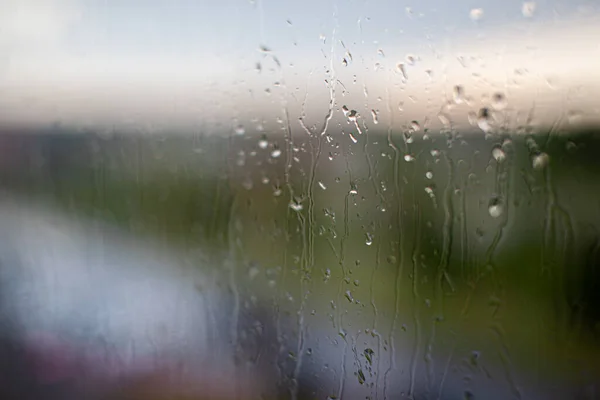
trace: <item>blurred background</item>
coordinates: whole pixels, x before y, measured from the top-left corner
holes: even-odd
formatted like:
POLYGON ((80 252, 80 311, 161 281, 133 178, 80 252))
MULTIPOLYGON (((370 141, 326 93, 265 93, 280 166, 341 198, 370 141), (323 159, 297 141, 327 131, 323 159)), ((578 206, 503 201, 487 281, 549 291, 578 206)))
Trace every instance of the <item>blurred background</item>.
POLYGON ((0 4, 0 188, 6 193, 35 201, 77 220, 97 219, 139 238, 150 238, 170 250, 197 258, 194 267, 223 281, 226 295, 220 314, 235 333, 228 343, 240 368, 264 372, 269 383, 263 398, 322 399, 594 399, 600 396, 600 107, 600 4, 593 0, 491 1, 303 1, 236 0, 210 1, 3 0, 0 4))

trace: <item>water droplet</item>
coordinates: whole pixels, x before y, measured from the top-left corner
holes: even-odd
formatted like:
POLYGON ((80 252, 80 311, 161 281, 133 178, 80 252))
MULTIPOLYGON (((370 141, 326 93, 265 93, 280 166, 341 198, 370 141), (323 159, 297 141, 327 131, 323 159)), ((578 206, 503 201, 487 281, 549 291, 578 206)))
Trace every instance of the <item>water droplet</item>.
POLYGON ((421 129, 421 127, 418 121, 414 120, 410 123, 410 130, 413 132, 419 132, 421 129))
POLYGON ((432 149, 430 152, 431 156, 435 158, 439 157, 441 153, 440 152, 440 151, 436 149, 432 149))
POLYGON ((319 187, 323 190, 325 190, 328 188, 320 181, 318 181, 318 183, 319 187))
POLYGON ((414 161, 414 156, 410 155, 411 154, 406 154, 404 157, 405 162, 410 162, 414 161))
POLYGON ((536 3, 532 1, 528 1, 523 3, 521 11, 523 16, 529 18, 533 17, 534 14, 536 9, 536 3))
POLYGON ((271 153, 271 157, 276 158, 280 157, 280 156, 282 153, 280 149, 274 149, 271 153))
POLYGON ((298 212, 302 211, 303 207, 304 206, 300 203, 295 201, 291 202, 290 201, 289 207, 293 210, 298 212))
POLYGON ((378 114, 376 110, 371 110, 372 118, 373 118, 373 122, 374 124, 378 124, 379 120, 378 122, 378 114))
POLYGON ((503 147, 497 146, 492 149, 492 156, 498 163, 502 163, 506 158, 506 154, 502 148, 503 147))
POLYGON ((343 58, 342 63, 342 65, 346 67, 348 64, 348 62, 346 58, 343 58))
POLYGON ((268 142, 265 138, 261 138, 258 142, 258 144, 259 148, 264 149, 266 149, 267 148, 269 143, 268 142))
POLYGON ((234 130, 236 135, 238 135, 240 136, 245 134, 245 130, 244 126, 240 125, 237 125, 234 130))
POLYGON ((362 370, 363 369, 358 369, 357 374, 358 381, 361 385, 365 383, 366 379, 364 374, 362 370))
POLYGON ((454 102, 457 104, 462 104, 464 101, 464 90, 463 86, 459 85, 455 85, 453 89, 453 94, 454 102))
POLYGON ((545 168, 549 163, 550 162, 550 158, 548 154, 543 152, 540 153, 535 155, 534 155, 532 159, 532 164, 533 168, 537 170, 541 170, 545 168))
POLYGON ((350 194, 354 195, 358 194, 358 192, 357 187, 355 183, 351 183, 351 187, 349 193, 350 194))
POLYGON ((260 45, 259 47, 259 51, 263 53, 270 53, 271 51, 271 49, 265 45, 260 45))
POLYGON ((425 192, 432 198, 436 197, 435 196, 434 191, 432 187, 427 186, 427 187, 424 188, 425 192))
POLYGON ((348 290, 345 292, 345 296, 347 300, 351 303, 355 302, 354 301, 353 297, 350 290, 348 290))
POLYGON ((383 57, 385 57, 385 55, 382 49, 378 49, 377 52, 378 56, 383 57))
POLYGON ((488 108, 484 107, 479 110, 479 113, 477 119, 477 124, 480 129, 484 132, 487 133, 491 131, 492 127, 490 123, 490 113, 488 108))
POLYGON ((501 201, 501 200, 497 197, 491 199, 488 207, 488 211, 490 215, 492 218, 496 218, 500 217, 503 213, 504 209, 504 206, 501 201))
POLYGON ((354 286, 358 287, 360 284, 359 280, 357 279, 353 281, 354 286))
POLYGON ((373 242, 373 238, 372 234, 368 233, 365 234, 366 238, 365 244, 368 246, 371 246, 373 242))
POLYGON ((323 34, 320 34, 319 36, 319 40, 323 42, 323 44, 325 44, 326 38, 327 37, 323 34))
POLYGON ((356 110, 350 110, 350 112, 348 114, 348 120, 351 122, 356 122, 358 117, 358 114, 356 110))
POLYGON ((282 189, 277 187, 275 188, 274 189, 273 194, 276 198, 277 197, 281 196, 282 192, 282 189))
POLYGON ((364 354, 366 359, 370 366, 371 365, 373 364, 373 359, 374 351, 370 348, 368 348, 364 350, 364 354))
POLYGON ((505 109, 508 103, 506 97, 503 93, 497 92, 492 97, 492 107, 496 110, 501 110, 505 109))
POLYGON ((358 141, 355 136, 351 133, 348 134, 353 143, 356 144, 358 141))
POLYGON ((406 67, 404 63, 398 63, 396 67, 398 71, 402 76, 404 80, 408 80, 407 79, 406 67))
POLYGON ((431 171, 427 171, 425 175, 427 179, 432 179, 433 177, 433 173, 431 171))
POLYGON ((411 66, 413 66, 416 62, 417 59, 416 56, 412 55, 413 54, 408 54, 405 59, 406 59, 406 63, 411 66))
POLYGON ((469 14, 470 18, 474 21, 478 21, 479 20, 483 17, 484 13, 483 9, 481 8, 474 8, 473 10, 472 8, 469 14))

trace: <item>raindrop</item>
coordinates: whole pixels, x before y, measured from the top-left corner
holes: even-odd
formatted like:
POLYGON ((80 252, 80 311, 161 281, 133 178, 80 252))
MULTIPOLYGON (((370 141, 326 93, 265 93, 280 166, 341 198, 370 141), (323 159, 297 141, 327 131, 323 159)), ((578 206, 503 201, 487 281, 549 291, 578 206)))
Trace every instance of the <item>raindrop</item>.
POLYGON ((534 14, 536 9, 536 3, 532 1, 528 2, 524 2, 521 9, 522 13, 523 16, 529 18, 533 17, 534 14))
POLYGON ((432 179, 433 177, 433 173, 431 171, 427 171, 425 175, 427 179, 432 179))
POLYGON ((348 62, 346 58, 343 58, 342 63, 342 65, 346 67, 348 64, 348 62))
POLYGON ((371 110, 372 118, 373 118, 373 122, 374 124, 378 124, 379 120, 378 122, 378 114, 376 110, 371 110))
POLYGON ((349 113, 349 108, 348 110, 347 106, 343 105, 345 106, 342 106, 342 110, 344 114, 344 116, 346 116, 347 117, 349 113))
POLYGON ((406 57, 406 63, 411 66, 415 64, 416 60, 416 57, 414 55, 410 54, 409 53, 406 57))
POLYGON ((407 154, 404 156, 404 160, 407 162, 411 162, 414 161, 415 157, 409 154, 407 154))
POLYGON ((355 136, 351 133, 348 134, 353 143, 356 144, 358 141, 355 136))
POLYGON ((505 109, 507 105, 507 101, 506 97, 503 93, 497 92, 492 97, 492 107, 496 110, 501 110, 505 109))
POLYGON ((282 153, 280 149, 274 149, 271 153, 271 157, 276 158, 280 157, 280 156, 282 153))
POLYGON ((258 142, 258 144, 259 148, 264 149, 266 149, 267 148, 269 143, 268 142, 266 139, 267 138, 262 137, 258 142))
POLYGON ((373 242, 373 238, 372 234, 368 233, 365 234, 366 238, 365 243, 367 246, 371 246, 373 242))
POLYGON ((252 280, 257 276, 260 272, 259 268, 255 266, 253 266, 249 269, 248 273, 249 279, 252 280))
POLYGON ((328 188, 320 181, 318 181, 318 183, 319 187, 323 190, 325 190, 328 188))
POLYGON ((473 21, 477 21, 481 19, 483 16, 484 12, 482 8, 473 8, 475 9, 471 9, 469 16, 473 21))
POLYGON ((455 85, 453 89, 453 94, 454 102, 457 104, 462 104, 464 101, 464 90, 463 86, 459 85, 455 85))
POLYGON ((350 290, 348 290, 345 292, 345 296, 347 300, 351 303, 355 302, 354 301, 353 297, 350 290))
POLYGON ((297 212, 299 212, 303 209, 303 205, 301 203, 294 201, 292 202, 290 202, 289 207, 293 210, 297 212))
POLYGON ((359 384, 364 384, 366 380, 365 376, 361 368, 357 372, 357 376, 359 384))
POLYGON ((270 53, 271 51, 271 49, 265 45, 260 45, 259 47, 259 51, 263 53, 270 53))
POLYGON ((439 157, 441 153, 440 152, 440 151, 436 149, 432 149, 430 152, 431 156, 435 158, 439 157))
POLYGON ((240 136, 245 134, 245 130, 244 126, 240 125, 237 125, 234 130, 236 135, 238 135, 240 136))
POLYGON ((426 188, 424 189, 427 194, 432 198, 436 197, 435 196, 434 191, 432 187, 426 186, 428 187, 424 187, 426 188))
POLYGON ((351 187, 349 193, 349 194, 353 194, 354 195, 358 194, 358 192, 357 187, 355 183, 351 183, 351 187))
POLYGON ((277 187, 275 187, 273 193, 274 196, 277 197, 281 196, 282 192, 282 189, 277 187))
POLYGON ((396 264, 397 260, 395 256, 393 255, 389 255, 387 258, 387 262, 390 264, 396 264))
POLYGON ((398 71, 402 76, 404 80, 407 80, 407 76, 405 64, 403 63, 398 63, 396 67, 398 71))
POLYGON ((414 120, 410 123, 410 130, 413 132, 419 132, 421 129, 421 127, 418 121, 414 120))
POLYGON ((497 146, 492 149, 492 156, 498 163, 502 163, 506 158, 506 154, 502 148, 503 147, 497 146))
POLYGON ((491 119, 490 113, 488 108, 484 107, 479 110, 479 113, 477 119, 477 124, 481 130, 485 132, 486 133, 490 132, 492 128, 490 122, 490 117, 491 119))
POLYGON ((371 348, 368 348, 364 350, 364 354, 366 359, 370 366, 371 364, 372 366, 374 352, 371 348))
POLYGON ((382 49, 378 49, 377 52, 378 56, 383 57, 385 57, 385 55, 382 49))
POLYGON ((532 160, 532 164, 533 168, 537 170, 541 170, 545 168, 549 163, 550 162, 550 158, 548 154, 543 152, 533 156, 532 160))
POLYGON ((358 114, 356 110, 351 110, 348 115, 348 120, 351 122, 356 122, 358 117, 358 114))
POLYGON ((492 218, 496 218, 500 217, 503 213, 504 209, 504 207, 502 203, 498 197, 496 197, 491 199, 488 207, 488 211, 490 215, 492 218))

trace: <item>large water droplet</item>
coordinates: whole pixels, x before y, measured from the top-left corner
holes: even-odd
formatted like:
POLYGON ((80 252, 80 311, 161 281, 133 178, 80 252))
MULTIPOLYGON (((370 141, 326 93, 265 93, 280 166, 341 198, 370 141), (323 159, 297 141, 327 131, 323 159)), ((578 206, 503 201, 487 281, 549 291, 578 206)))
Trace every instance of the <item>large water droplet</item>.
POLYGON ((271 153, 271 157, 276 158, 280 157, 282 153, 283 152, 279 149, 274 149, 271 153))
POLYGON ((506 154, 502 148, 503 147, 497 146, 492 149, 492 156, 498 163, 502 163, 506 158, 506 154))
POLYGON ((537 154, 532 157, 532 165, 534 169, 539 170, 543 169, 548 165, 550 161, 550 157, 547 153, 541 152, 541 153, 537 154))
POLYGON ((499 198, 496 197, 491 199, 488 207, 488 211, 491 217, 496 218, 500 217, 503 214, 504 210, 504 206, 499 198))
POLYGON ((490 121, 490 113, 488 108, 485 107, 480 109, 477 118, 477 124, 480 129, 484 132, 487 133, 491 131, 492 127, 490 121))

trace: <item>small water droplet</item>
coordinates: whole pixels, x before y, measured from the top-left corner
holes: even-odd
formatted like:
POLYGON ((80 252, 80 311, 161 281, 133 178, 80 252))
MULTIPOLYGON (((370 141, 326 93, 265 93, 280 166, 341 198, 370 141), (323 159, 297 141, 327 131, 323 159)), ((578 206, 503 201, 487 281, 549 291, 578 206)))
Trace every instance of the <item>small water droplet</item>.
POLYGON ((406 154, 404 157, 405 162, 410 162, 414 161, 415 157, 409 154, 406 154))
POLYGON ((432 179, 433 177, 433 173, 431 171, 427 171, 425 175, 427 179, 432 179))
POLYGON ((492 149, 492 156, 498 163, 502 163, 506 158, 506 154, 502 148, 503 147, 497 146, 492 149))
POLYGON ((433 188, 429 186, 428 186, 424 188, 425 192, 432 198, 436 197, 435 196, 433 188))
POLYGON ((490 123, 490 113, 488 108, 484 107, 479 110, 479 113, 477 119, 477 124, 480 129, 484 132, 487 133, 491 131, 492 127, 490 123))
POLYGON ((348 290, 345 292, 345 296, 347 300, 351 303, 355 302, 354 301, 353 297, 350 290, 348 290))
POLYGON ((236 135, 238 135, 240 136, 245 134, 245 130, 244 126, 240 125, 237 125, 234 130, 236 135))
POLYGON ((373 238, 372 234, 368 233, 365 234, 366 238, 365 243, 367 246, 371 246, 373 242, 373 238))
POLYGON ((417 57, 411 54, 408 54, 405 59, 406 59, 406 63, 411 66, 413 66, 416 62, 417 57))
POLYGON ((421 129, 421 127, 418 121, 414 120, 410 123, 410 129, 413 133, 415 132, 419 132, 421 129))
POLYGON ((268 142, 266 139, 267 138, 261 138, 258 142, 258 144, 259 148, 264 149, 266 149, 267 148, 269 143, 268 142))
POLYGON ((293 201, 294 202, 290 202, 289 207, 293 210, 298 212, 303 210, 303 206, 301 203, 293 201))
POLYGON ((342 63, 342 65, 346 67, 348 64, 348 62, 346 58, 343 58, 342 63))
POLYGON ((372 111, 371 109, 372 119, 373 117, 373 122, 374 124, 378 124, 379 120, 378 122, 378 115, 377 111, 373 109, 372 111))
POLYGON ((348 134, 353 143, 356 144, 358 141, 355 136, 351 133, 348 134))
POLYGON ((282 153, 280 149, 274 149, 271 153, 271 157, 276 158, 280 157, 282 153))
POLYGON ((498 92, 492 95, 492 107, 496 110, 501 110, 505 109, 508 103, 506 97, 503 93, 498 92))
POLYGON ((257 276, 260 272, 259 268, 255 266, 253 266, 249 269, 248 273, 249 279, 252 280, 257 276))
POLYGON ((547 153, 541 152, 541 153, 534 155, 532 159, 532 165, 534 169, 539 170, 543 169, 548 165, 550 161, 550 157, 547 153))
POLYGON ((470 18, 474 21, 477 21, 483 18, 484 12, 482 8, 474 8, 473 10, 472 8, 469 14, 470 18))
POLYGON ((534 14, 536 9, 536 3, 532 1, 523 2, 521 11, 523 16, 527 18, 531 18, 534 14))
POLYGON ((493 197, 490 201, 488 208, 489 215, 493 218, 497 218, 499 217, 503 214, 504 210, 504 206, 501 201, 498 197, 493 197))
POLYGON ((318 181, 318 183, 319 187, 323 190, 326 190, 327 188, 325 184, 320 181, 318 181))
POLYGON ((458 104, 462 104, 464 101, 464 90, 463 86, 459 85, 455 85, 453 89, 453 98, 455 103, 458 104))
POLYGON ((364 374, 362 370, 363 369, 358 369, 357 374, 358 381, 361 385, 365 383, 366 379, 364 374))
POLYGON ((408 80, 407 79, 406 67, 404 63, 398 63, 396 66, 396 67, 398 71, 402 76, 404 80, 408 80))
POLYGON ((382 49, 378 49, 377 52, 378 56, 383 57, 385 57, 384 51, 382 49))
POLYGON ((348 116, 348 120, 351 122, 356 122, 358 117, 358 114, 356 110, 350 110, 350 111, 347 116, 348 116))
POLYGON ((441 153, 440 152, 440 151, 436 149, 432 149, 430 152, 431 156, 435 158, 439 157, 441 153))
POLYGON ((274 189, 273 194, 276 198, 277 197, 281 196, 282 192, 282 189, 277 187, 275 188, 274 189))

